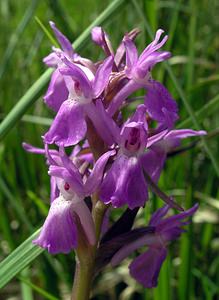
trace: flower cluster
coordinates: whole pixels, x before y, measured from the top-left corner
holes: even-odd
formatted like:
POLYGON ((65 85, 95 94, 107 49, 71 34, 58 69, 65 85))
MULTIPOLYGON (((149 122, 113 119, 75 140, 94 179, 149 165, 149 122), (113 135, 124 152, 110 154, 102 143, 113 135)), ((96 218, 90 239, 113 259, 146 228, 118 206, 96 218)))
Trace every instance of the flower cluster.
MULTIPOLYGON (((52 254, 69 252, 78 247, 81 237, 89 245, 94 245, 101 250, 104 244, 110 246, 116 239, 121 241, 110 255, 111 264, 115 265, 134 251, 146 245, 148 250, 136 258, 130 265, 130 273, 135 279, 146 287, 155 287, 160 268, 167 254, 167 247, 170 242, 180 236, 183 231, 182 226, 188 224, 184 221, 196 211, 197 205, 185 212, 171 197, 167 197, 158 187, 157 183, 169 152, 180 144, 180 140, 188 137, 204 135, 205 131, 196 131, 189 129, 175 130, 174 126, 178 116, 177 104, 168 91, 161 83, 153 79, 151 71, 156 64, 169 58, 171 53, 159 50, 167 41, 167 36, 162 37, 163 30, 158 30, 153 40, 139 56, 134 40, 140 31, 134 30, 125 35, 118 48, 115 52, 107 34, 101 27, 94 27, 91 34, 94 43, 101 47, 105 55, 105 59, 97 62, 84 58, 75 52, 69 40, 59 31, 54 23, 49 23, 60 45, 60 49, 53 47, 51 52, 44 60, 45 64, 54 69, 44 101, 56 114, 49 130, 43 135, 44 149, 40 149, 24 143, 24 147, 27 151, 45 155, 51 178, 51 204, 49 212, 40 234, 34 243, 48 250, 52 254), (101 201, 107 210, 125 206, 129 212, 136 211, 145 205, 149 198, 148 193, 149 187, 168 204, 153 214, 147 227, 131 230, 132 224, 122 232, 116 233, 109 238, 103 238, 99 241, 95 231, 94 218, 91 214, 97 202, 101 201), (124 111, 130 103, 135 104, 136 109, 128 118, 124 118, 124 111), (176 215, 164 218, 171 206, 183 211, 176 215), (140 89, 144 92, 141 105, 132 94, 140 89), (52 150, 51 145, 56 145, 52 150)), ((114 230, 104 228, 105 237, 114 230)), ((100 255, 105 256, 99 251, 100 255)))

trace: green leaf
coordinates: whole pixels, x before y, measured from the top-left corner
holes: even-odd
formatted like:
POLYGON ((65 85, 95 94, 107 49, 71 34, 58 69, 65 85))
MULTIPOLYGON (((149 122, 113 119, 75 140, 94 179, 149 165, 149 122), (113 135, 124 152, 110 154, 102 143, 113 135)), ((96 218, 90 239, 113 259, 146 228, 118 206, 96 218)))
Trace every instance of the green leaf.
POLYGON ((21 271, 26 267, 38 256, 44 251, 43 249, 39 247, 32 244, 32 241, 38 236, 40 229, 39 229, 26 240, 17 248, 5 259, 0 263, 0 288, 4 287, 7 283, 21 271))
MULTIPOLYGON (((24 114, 27 110, 38 98, 43 89, 49 81, 50 76, 52 72, 52 69, 48 69, 47 71, 43 73, 39 79, 28 89, 24 96, 21 97, 18 102, 5 118, 0 125, 0 140, 14 127, 16 123, 24 114)), ((91 29, 95 26, 99 25, 106 21, 123 3, 127 3, 130 1, 120 0, 114 0, 84 31, 76 40, 73 44, 74 50, 78 50, 82 47, 89 37, 91 29)))

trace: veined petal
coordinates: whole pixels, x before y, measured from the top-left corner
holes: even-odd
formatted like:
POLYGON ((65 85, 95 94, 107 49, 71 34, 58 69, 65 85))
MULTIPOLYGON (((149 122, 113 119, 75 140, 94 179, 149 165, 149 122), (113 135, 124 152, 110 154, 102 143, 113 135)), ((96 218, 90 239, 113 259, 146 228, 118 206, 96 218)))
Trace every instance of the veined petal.
POLYGON ((61 196, 53 201, 50 208, 48 215, 43 226, 39 236, 33 243, 43 248, 47 249, 50 253, 54 254, 61 253, 68 253, 77 246, 77 231, 76 226, 74 222, 72 207, 72 202, 66 200, 61 196))
POLYGON ((78 202, 73 205, 74 211, 78 216, 80 220, 80 222, 82 226, 88 241, 91 245, 95 245, 96 241, 95 230, 95 228, 91 213, 84 200, 80 200, 82 201, 78 202))
POLYGON ((65 147, 77 144, 77 143, 83 139, 86 133, 87 127, 82 106, 76 102, 69 100, 64 101, 59 110, 48 132, 45 134, 44 139, 46 143, 50 144, 54 143, 58 145, 64 145, 65 147))
POLYGON ((59 42, 63 50, 66 54, 68 54, 69 57, 73 57, 74 53, 74 51, 72 45, 68 39, 67 38, 67 37, 62 34, 57 28, 54 22, 50 21, 49 23, 55 34, 57 39, 59 42))
POLYGON ((147 187, 141 167, 140 163, 136 157, 131 157, 129 158, 121 154, 114 162, 112 166, 109 170, 105 177, 101 186, 100 195, 101 200, 106 204, 111 203, 115 207, 120 207, 126 204, 132 209, 139 207, 144 205, 148 197, 147 191, 147 187))
POLYGON ((156 286, 157 286, 158 280, 158 276, 162 265, 167 255, 167 251, 166 248, 161 248, 149 247, 149 249, 144 253, 140 255, 135 259, 133 261, 130 265, 129 267, 130 271, 130 275, 137 281, 141 284, 146 288, 152 288, 156 286))
POLYGON ((95 75, 95 77, 93 83, 93 92, 94 98, 96 98, 101 95, 102 91, 103 92, 109 81, 109 77, 112 70, 113 61, 113 57, 111 56, 107 58, 98 69, 95 75))
POLYGON ((66 86, 65 82, 62 75, 60 73, 58 69, 57 69, 52 74, 48 89, 44 97, 44 100, 46 104, 56 112, 58 111, 61 105, 68 97, 68 90, 66 86))

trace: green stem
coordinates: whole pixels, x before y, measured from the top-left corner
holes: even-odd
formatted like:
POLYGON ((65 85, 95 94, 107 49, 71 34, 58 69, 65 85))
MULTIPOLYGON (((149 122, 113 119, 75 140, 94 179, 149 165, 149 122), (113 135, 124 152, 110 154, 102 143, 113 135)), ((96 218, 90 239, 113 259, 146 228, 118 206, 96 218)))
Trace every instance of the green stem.
POLYGON ((93 217, 95 225, 96 239, 97 243, 93 246, 84 244, 83 241, 80 243, 76 252, 76 268, 73 287, 72 292, 72 296, 71 300, 88 300, 89 298, 92 283, 94 276, 94 272, 96 253, 99 243, 99 241, 103 219, 105 213, 107 208, 101 201, 97 201, 96 205, 94 206, 93 213, 93 217))

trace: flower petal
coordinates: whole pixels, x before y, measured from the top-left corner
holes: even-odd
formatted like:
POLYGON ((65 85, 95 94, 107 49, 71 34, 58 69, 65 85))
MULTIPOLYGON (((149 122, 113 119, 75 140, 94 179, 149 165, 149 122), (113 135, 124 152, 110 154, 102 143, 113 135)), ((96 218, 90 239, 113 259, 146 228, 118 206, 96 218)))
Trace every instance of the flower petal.
POLYGON ((138 60, 138 52, 136 47, 133 41, 127 36, 125 36, 123 40, 126 50, 126 64, 127 68, 126 73, 128 77, 129 75, 129 69, 131 72, 132 67, 134 67, 138 60))
POLYGON ((110 157, 111 156, 115 154, 116 153, 113 149, 113 151, 109 151, 105 153, 97 160, 91 173, 86 182, 84 187, 88 195, 92 194, 99 186, 102 180, 104 172, 105 167, 110 157))
POLYGON ((58 145, 64 145, 65 147, 77 144, 77 143, 83 139, 86 133, 87 127, 84 115, 82 106, 77 103, 70 100, 64 101, 59 110, 48 132, 45 134, 44 139, 46 143, 50 144, 54 143, 58 145))
POLYGON ((147 90, 148 90, 147 94, 145 98, 145 105, 147 108, 149 115, 154 119, 165 126, 167 128, 172 128, 175 122, 178 118, 178 108, 176 103, 168 91, 162 84, 158 82, 153 80, 147 86, 147 90))
POLYGON ((60 197, 53 201, 50 208, 48 215, 43 226, 39 236, 33 243, 43 248, 47 249, 50 253, 54 254, 61 253, 68 253, 77 246, 77 231, 76 226, 74 222, 72 207, 72 201, 68 201, 64 199, 61 195, 60 197))
POLYGON ((81 224, 86 235, 88 241, 91 245, 95 245, 96 241, 95 228, 91 213, 84 200, 81 200, 81 201, 74 204, 74 211, 78 216, 80 220, 81 224))
POLYGON ((51 81, 50 81, 48 89, 44 97, 44 100, 46 104, 56 112, 58 111, 61 105, 68 97, 68 95, 69 93, 62 75, 60 73, 58 69, 54 71, 51 77, 51 81))
POLYGON ((167 252, 166 248, 158 248, 150 247, 146 252, 140 255, 135 259, 133 261, 130 265, 129 267, 130 271, 130 275, 137 281, 141 284, 146 288, 152 288, 157 286, 158 281, 158 277, 162 264, 167 256, 167 252))
POLYGON ((49 23, 55 34, 57 39, 59 42, 63 50, 66 54, 68 54, 69 57, 73 57, 74 53, 74 51, 72 45, 68 39, 67 38, 67 37, 62 34, 57 28, 54 22, 50 21, 49 23))
POLYGON ((93 94, 95 98, 96 98, 101 95, 101 94, 107 85, 109 81, 109 77, 112 70, 113 61, 113 57, 111 56, 107 58, 98 69, 95 75, 94 81, 93 84, 93 94))
POLYGON ((132 209, 138 207, 143 206, 148 197, 146 184, 140 163, 136 157, 131 157, 129 158, 123 155, 122 155, 116 159, 105 177, 101 186, 100 197, 103 202, 107 204, 111 202, 114 207, 120 207, 126 204, 132 209))

